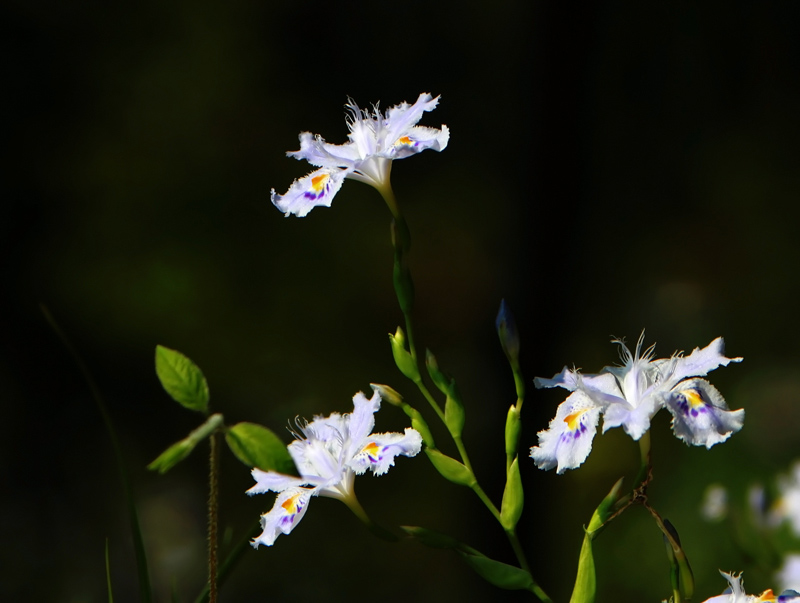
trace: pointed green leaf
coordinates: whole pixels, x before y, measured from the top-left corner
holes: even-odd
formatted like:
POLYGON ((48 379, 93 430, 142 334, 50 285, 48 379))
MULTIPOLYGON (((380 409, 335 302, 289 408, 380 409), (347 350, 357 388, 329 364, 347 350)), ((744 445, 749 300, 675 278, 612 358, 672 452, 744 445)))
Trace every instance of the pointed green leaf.
POLYGON ((157 471, 161 474, 165 473, 190 454, 196 445, 196 442, 192 442, 187 438, 172 445, 147 466, 149 470, 157 471))
POLYGON ((204 423, 194 430, 184 439, 172 445, 146 467, 151 470, 156 470, 160 473, 163 474, 189 455, 197 445, 200 442, 206 438, 223 424, 223 415, 216 413, 208 418, 204 423))
POLYGON ((530 590, 534 587, 534 582, 530 573, 518 567, 503 563, 478 554, 470 554, 462 551, 458 551, 464 561, 483 578, 495 586, 509 590, 530 590))
POLYGON ((584 534, 584 540, 581 548, 575 585, 569 603, 594 603, 596 594, 596 573, 592 547, 592 537, 588 532, 584 534))
POLYGON ((502 500, 500 517, 501 523, 506 530, 513 530, 520 518, 523 510, 524 502, 524 498, 522 482, 519 469, 518 458, 514 458, 512 463, 507 472, 507 478, 502 500))
POLYGON ((209 392, 206 380, 202 372, 189 358, 177 351, 158 345, 155 351, 156 373, 163 387, 170 396, 186 408, 204 413, 208 411, 209 392))
POLYGON ((258 424, 246 422, 241 422, 230 428, 226 433, 226 441, 232 452, 246 465, 250 467, 256 467, 264 471, 273 471, 290 475, 296 475, 297 471, 293 461, 288 452, 287 447, 274 432, 258 424))
POLYGON ((434 466, 440 474, 448 480, 454 483, 470 487, 475 483, 475 476, 464 464, 446 455, 435 449, 430 448, 426 448, 425 451, 434 466))

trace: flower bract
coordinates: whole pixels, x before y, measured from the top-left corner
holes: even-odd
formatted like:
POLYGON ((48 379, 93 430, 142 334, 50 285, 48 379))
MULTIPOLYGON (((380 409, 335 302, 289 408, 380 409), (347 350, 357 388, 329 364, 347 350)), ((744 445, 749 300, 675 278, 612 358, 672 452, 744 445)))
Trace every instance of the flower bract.
POLYGON ((305 216, 315 206, 328 206, 346 178, 362 181, 378 189, 384 196, 389 188, 389 178, 392 160, 409 157, 426 149, 443 150, 449 142, 449 129, 443 125, 440 130, 416 125, 424 113, 433 110, 438 103, 439 97, 433 98, 429 93, 422 93, 413 105, 404 102, 389 109, 383 114, 376 105, 372 111, 362 110, 351 99, 347 104, 348 112, 349 141, 341 145, 327 143, 321 136, 306 132, 300 134, 300 150, 287 153, 292 157, 305 160, 319 169, 295 181, 284 195, 278 195, 273 188, 271 195, 272 203, 287 215, 305 216))
POLYGON ((603 415, 603 431, 620 426, 635 440, 639 440, 649 428, 652 417, 662 408, 667 408, 673 416, 672 426, 674 434, 688 444, 710 447, 725 440, 742 427, 745 410, 730 411, 722 396, 708 381, 699 378, 717 368, 743 359, 724 357, 722 338, 718 338, 702 349, 696 349, 687 356, 676 354, 667 359, 653 359, 654 346, 643 350, 643 333, 632 353, 622 340, 614 340, 620 347, 621 366, 607 366, 599 374, 585 375, 566 367, 551 379, 535 378, 536 387, 561 387, 573 392, 559 407, 547 430, 539 433, 539 446, 532 448, 531 455, 541 469, 557 468, 558 473, 578 467, 588 457, 599 416, 603 415))
POLYGON ((369 400, 360 392, 353 397, 354 411, 348 414, 334 413, 327 417, 317 416, 312 422, 298 424, 297 439, 287 447, 299 473, 299 477, 254 468, 252 474, 257 483, 246 492, 251 495, 270 491, 278 493, 272 509, 261 517, 262 534, 253 541, 253 546, 263 545, 271 546, 279 535, 290 533, 304 515, 312 496, 325 496, 339 499, 348 504, 356 502, 353 487, 354 476, 370 470, 377 476, 386 473, 398 455, 413 456, 420 452, 422 440, 420 434, 412 428, 405 429, 405 433, 373 434, 374 414, 380 407, 381 400, 377 390, 369 400))

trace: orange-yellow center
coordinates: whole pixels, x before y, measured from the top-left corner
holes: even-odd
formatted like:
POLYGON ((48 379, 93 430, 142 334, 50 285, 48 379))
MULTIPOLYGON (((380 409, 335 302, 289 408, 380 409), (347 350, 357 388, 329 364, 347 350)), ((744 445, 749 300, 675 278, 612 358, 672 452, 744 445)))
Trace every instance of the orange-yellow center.
POLYGON ((578 428, 580 418, 585 411, 585 410, 580 410, 570 414, 564 418, 564 422, 567 423, 569 430, 574 431, 578 428))
POLYGON ((312 187, 315 191, 319 192, 324 186, 325 182, 329 177, 326 173, 318 176, 313 177, 311 181, 312 187))
POLYGON ((297 513, 298 511, 297 499, 299 498, 300 494, 295 494, 282 503, 281 506, 285 509, 288 514, 293 515, 297 513))
POLYGON ((703 406, 704 402, 698 391, 694 389, 689 389, 681 391, 681 392, 692 407, 696 407, 703 406))

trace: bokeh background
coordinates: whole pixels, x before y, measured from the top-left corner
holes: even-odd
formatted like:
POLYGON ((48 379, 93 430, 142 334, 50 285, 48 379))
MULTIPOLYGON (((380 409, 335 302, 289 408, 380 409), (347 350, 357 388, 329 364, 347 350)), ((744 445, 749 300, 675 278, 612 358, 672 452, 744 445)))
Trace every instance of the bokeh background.
MULTIPOLYGON (((418 292, 418 338, 457 379, 468 405, 466 440, 484 488, 498 501, 503 481, 502 425, 514 388, 492 325, 499 302, 505 297, 518 318, 525 376, 550 376, 567 363, 593 372, 618 359, 612 335, 634 342, 644 327, 662 357, 725 336, 729 354, 746 360, 712 375, 732 407, 747 410, 745 430, 711 450, 688 448, 672 436, 665 412, 654 419, 652 503, 680 532, 697 578, 699 600, 723 590, 717 570, 745 570, 751 593, 773 585, 771 575, 738 551, 728 527, 704 523, 697 512, 707 483, 723 482, 740 500, 751 483, 767 481, 799 455, 798 282, 800 39, 796 36, 800 6, 792 3, 714 2, 572 4, 502 0, 471 5, 451 2, 195 2, 8 2, 2 10, 4 141, 0 252, 3 286, 0 391, 5 436, 0 441, 0 598, 4 601, 106 601, 103 550, 107 538, 117 601, 138 601, 130 534, 109 438, 84 379, 39 310, 45 303, 90 366, 117 427, 136 492, 157 600, 192 600, 204 583, 205 455, 201 450, 164 477, 147 472, 145 465, 200 421, 168 399, 153 373, 154 346, 159 343, 183 351, 204 368, 215 409, 233 421, 258 421, 290 439, 284 428, 293 417, 350 410, 350 397, 373 381, 391 384, 421 410, 425 406, 393 366, 386 335, 402 321, 392 292, 389 214, 374 190, 348 180, 330 209, 315 209, 306 219, 284 218, 269 202, 270 187, 282 192, 309 168, 284 156, 305 129, 343 143, 346 97, 387 107, 431 91, 442 102, 422 123, 452 128, 451 146, 394 164, 393 182, 415 238, 410 261, 418 292)), ((295 599, 421 601, 487 600, 498 595, 450 554, 408 542, 392 545, 374 539, 341 504, 319 498, 295 532, 272 548, 249 552, 222 591, 222 601, 295 599)), ((558 477, 522 461, 528 508, 520 530, 541 585, 562 602, 571 590, 583 525, 616 478, 635 474, 638 449, 616 429, 595 440, 595 449, 582 469, 558 477)), ((358 492, 364 506, 386 525, 415 524, 446 532, 501 560, 513 561, 503 535, 474 496, 438 478, 425 459, 401 459, 386 478, 360 478, 358 492)), ((661 535, 641 508, 633 508, 596 540, 600 600, 657 601, 671 594, 661 535)), ((224 453, 221 510, 225 552, 272 503, 271 497, 243 495, 252 482, 246 468, 224 453)), ((523 454, 550 420, 563 393, 531 390, 526 403, 523 454)), ((406 417, 388 405, 376 417, 382 431, 402 429, 406 417)))

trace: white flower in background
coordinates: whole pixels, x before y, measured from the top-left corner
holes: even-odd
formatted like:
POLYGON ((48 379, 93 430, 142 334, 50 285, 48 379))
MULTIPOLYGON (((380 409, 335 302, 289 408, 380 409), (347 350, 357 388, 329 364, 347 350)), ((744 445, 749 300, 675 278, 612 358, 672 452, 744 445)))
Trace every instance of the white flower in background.
POLYGON ((312 496, 325 496, 339 499, 349 506, 359 508, 353 488, 354 476, 370 470, 376 475, 383 475, 392 466, 397 455, 414 456, 420 451, 422 440, 420 434, 412 428, 405 429, 405 433, 373 434, 374 414, 380 407, 380 397, 377 390, 369 400, 360 392, 353 397, 354 412, 343 415, 335 413, 327 417, 318 416, 311 422, 299 426, 300 434, 296 434, 297 439, 288 446, 288 450, 298 470, 300 477, 253 469, 252 474, 257 483, 246 492, 251 495, 270 491, 278 493, 272 509, 261 517, 262 534, 251 543, 257 548, 260 544, 271 546, 280 533, 288 534, 303 517, 312 496))
POLYGON ((328 144, 321 136, 305 132, 299 134, 301 149, 287 154, 292 157, 305 160, 319 169, 295 181, 283 196, 271 190, 272 203, 287 215, 305 216, 315 206, 329 206, 346 177, 372 185, 384 195, 389 188, 389 178, 392 160, 405 158, 427 149, 440 151, 446 148, 449 140, 449 129, 443 125, 440 130, 416 125, 425 112, 434 110, 440 97, 433 98, 429 93, 422 93, 413 105, 404 102, 388 109, 384 115, 375 105, 372 112, 360 109, 351 99, 346 106, 350 113, 347 120, 349 131, 349 142, 341 145, 328 144))
POLYGON ((542 470, 557 467, 558 473, 580 466, 589 454, 598 416, 603 414, 603 431, 620 426, 635 440, 639 440, 649 428, 651 419, 664 406, 673 414, 672 428, 676 436, 689 444, 710 447, 725 440, 733 433, 741 429, 745 410, 730 411, 721 395, 709 382, 698 378, 717 368, 743 359, 724 357, 722 337, 715 339, 705 349, 696 348, 688 357, 678 353, 667 359, 652 360, 654 345, 642 351, 643 332, 632 354, 622 340, 614 340, 620 347, 622 366, 606 367, 597 375, 583 375, 566 367, 551 379, 535 378, 536 387, 561 387, 574 392, 559 408, 547 431, 539 432, 539 446, 532 448, 531 455, 542 470), (578 410, 582 420, 577 422, 575 414, 578 410))
POLYGON ((727 516, 728 508, 728 496, 727 491, 721 484, 711 484, 706 488, 701 506, 701 515, 708 521, 718 522, 722 520, 727 516))
POLYGON ((779 496, 770 513, 770 519, 773 524, 779 524, 785 521, 788 521, 794 534, 800 537, 800 460, 793 465, 791 472, 788 476, 781 476, 778 481, 779 496))
POLYGON ((782 590, 792 589, 796 591, 800 590, 800 553, 791 553, 785 556, 782 566, 776 575, 776 581, 782 590))

